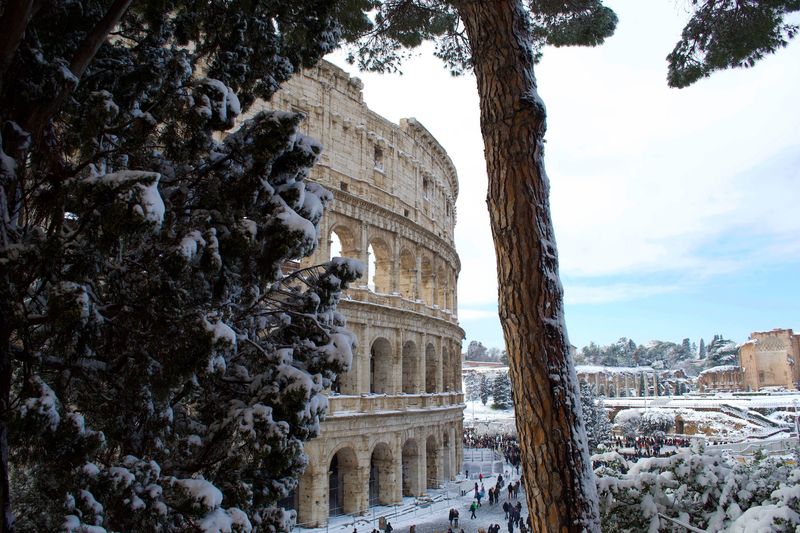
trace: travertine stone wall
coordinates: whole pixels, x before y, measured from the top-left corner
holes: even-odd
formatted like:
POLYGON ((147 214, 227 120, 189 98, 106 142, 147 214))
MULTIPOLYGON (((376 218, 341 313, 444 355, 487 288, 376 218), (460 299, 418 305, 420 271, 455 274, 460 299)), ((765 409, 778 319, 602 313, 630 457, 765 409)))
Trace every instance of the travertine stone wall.
POLYGON ((800 381, 800 335, 795 334, 791 329, 774 329, 767 332, 753 332, 750 336, 750 340, 742 344, 739 351, 740 364, 742 368, 745 388, 754 391, 767 387, 781 387, 792 390, 796 390, 800 381))
POLYGON ((341 243, 341 255, 358 258, 370 267, 369 275, 349 291, 338 307, 359 340, 350 371, 340 377, 330 399, 330 408, 319 437, 305 445, 310 461, 297 491, 298 523, 307 526, 324 526, 330 513, 364 513, 371 504, 397 503, 404 496, 416 496, 455 477, 462 460, 461 340, 464 332, 458 327, 456 286, 460 265, 453 238, 458 181, 452 162, 434 137, 414 119, 403 119, 398 126, 369 110, 363 102, 360 81, 326 62, 291 79, 265 108, 298 111, 307 115, 303 132, 319 140, 326 149, 310 177, 333 192, 335 200, 322 219, 318 251, 300 266, 328 261, 333 241, 341 243))

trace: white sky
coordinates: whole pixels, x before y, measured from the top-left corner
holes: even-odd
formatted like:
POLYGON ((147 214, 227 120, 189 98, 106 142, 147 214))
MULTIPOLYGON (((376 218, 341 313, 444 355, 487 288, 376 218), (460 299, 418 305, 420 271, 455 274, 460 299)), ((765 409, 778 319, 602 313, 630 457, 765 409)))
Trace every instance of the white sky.
MULTIPOLYGON (((599 48, 547 49, 536 74, 548 112, 546 165, 551 182, 551 199, 567 305, 567 323, 573 343, 581 347, 591 339, 605 344, 625 335, 644 343, 646 334, 672 340, 726 331, 725 321, 698 323, 697 333, 684 326, 608 331, 607 339, 587 325, 580 311, 571 319, 570 306, 592 306, 596 317, 624 313, 612 304, 625 303, 625 312, 635 312, 635 305, 663 295, 699 294, 710 281, 754 274, 752 268, 800 265, 800 222, 798 184, 800 177, 800 43, 796 42, 750 69, 720 72, 690 88, 678 90, 666 87, 666 56, 676 42, 687 15, 672 1, 619 0, 607 2, 621 19, 616 34, 599 48)), ((392 121, 413 116, 426 126, 447 150, 458 170, 460 186, 456 243, 462 264, 459 286, 459 316, 469 340, 481 340, 488 346, 503 346, 496 316, 497 292, 493 249, 485 201, 486 178, 478 116, 478 99, 473 76, 452 78, 427 48, 403 66, 404 76, 357 73, 334 56, 333 61, 364 80, 364 98, 369 107, 392 121)), ((793 311, 771 327, 800 327, 800 315, 793 311)), ((748 332, 736 330, 727 334, 739 341, 748 332)), ((800 282, 790 279, 797 291, 800 282)))

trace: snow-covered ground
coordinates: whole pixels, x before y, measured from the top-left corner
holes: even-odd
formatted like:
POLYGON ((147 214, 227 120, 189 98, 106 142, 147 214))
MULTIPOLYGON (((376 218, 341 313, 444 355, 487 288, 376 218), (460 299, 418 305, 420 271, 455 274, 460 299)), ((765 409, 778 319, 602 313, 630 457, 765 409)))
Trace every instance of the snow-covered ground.
MULTIPOLYGON (((391 524, 395 533, 407 533, 414 524, 417 533, 446 533, 449 527, 448 518, 450 508, 456 508, 460 515, 458 528, 453 528, 455 532, 477 533, 479 529, 486 529, 493 524, 499 524, 503 532, 508 531, 501 503, 508 501, 508 493, 504 491, 498 504, 488 505, 487 497, 482 500, 482 506, 477 510, 475 519, 470 518, 469 508, 474 499, 474 485, 478 479, 450 482, 444 489, 427 491, 433 502, 427 505, 423 500, 410 497, 404 498, 402 503, 394 506, 378 506, 370 508, 367 514, 358 517, 348 516, 331 517, 327 527, 319 528, 294 528, 297 533, 351 533, 355 530, 359 533, 368 533, 378 528, 380 517, 386 517, 391 524)), ((524 491, 521 487, 519 499, 510 501, 516 505, 517 501, 522 502, 522 514, 523 520, 528 517, 524 491)), ((513 482, 520 478, 506 464, 504 476, 506 487, 509 479, 513 482)), ((482 479, 486 491, 496 483, 498 477, 493 476, 482 479)))
POLYGON ((465 401, 466 407, 464 411, 464 427, 474 427, 478 433, 516 433, 516 430, 513 409, 501 410, 491 409, 491 399, 485 406, 479 401, 465 401))

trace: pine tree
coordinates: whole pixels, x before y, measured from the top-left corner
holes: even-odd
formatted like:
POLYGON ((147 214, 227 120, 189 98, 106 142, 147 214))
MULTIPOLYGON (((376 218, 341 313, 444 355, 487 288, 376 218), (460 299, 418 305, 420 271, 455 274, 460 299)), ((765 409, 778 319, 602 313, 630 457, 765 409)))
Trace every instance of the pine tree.
MULTIPOLYGON (((545 107, 539 96, 533 69, 543 46, 598 45, 614 32, 617 16, 599 0, 560 1, 552 0, 433 0, 379 1, 373 2, 375 26, 368 31, 351 57, 363 67, 381 71, 392 70, 405 54, 405 49, 417 46, 427 39, 436 40, 436 52, 456 74, 466 68, 474 69, 480 99, 481 123, 489 182, 487 198, 498 266, 500 316, 509 357, 511 377, 519 386, 514 392, 518 407, 516 413, 533 531, 600 531, 599 512, 585 438, 577 408, 579 391, 564 324, 563 289, 558 280, 558 259, 548 197, 549 189, 544 163, 545 107), (548 469, 536 467, 547 462, 548 469)), ((680 42, 670 56, 669 84, 681 88, 718 69, 747 65, 785 45, 796 32, 796 26, 784 22, 786 15, 800 10, 797 1, 745 2, 700 0, 692 3, 693 13, 680 42)))
POLYGON ((581 392, 580 396, 582 412, 582 416, 586 430, 589 449, 590 453, 596 453, 600 444, 609 441, 612 435, 611 431, 612 427, 602 399, 597 398, 591 386, 586 381, 580 381, 580 388, 581 392))
POLYGON ((480 399, 481 381, 481 377, 474 371, 467 371, 464 376, 465 395, 467 401, 477 401, 480 399))
POLYGON ((738 361, 738 349, 737 345, 734 341, 727 339, 720 335, 715 335, 714 338, 707 348, 707 352, 706 363, 708 367, 727 365, 736 365, 738 361))
POLYGON ((361 273, 362 265, 339 259, 322 266, 283 273, 284 263, 311 254, 318 239, 318 222, 332 195, 306 178, 322 147, 299 132, 301 115, 265 111, 237 123, 256 98, 268 98, 293 72, 318 60, 344 35, 342 23, 357 24, 367 3, 354 1, 348 14, 339 2, 273 3, 228 2, 224 5, 178 1, 172 3, 86 0, 71 2, 6 2, 0 18, 0 295, 0 467, 0 532, 11 531, 14 514, 21 531, 89 530, 160 531, 257 527, 262 531, 286 531, 291 517, 275 505, 293 489, 305 463, 302 442, 316 435, 327 404, 320 392, 349 367, 354 338, 335 309, 340 291, 361 273))
POLYGON ((498 372, 492 382, 492 396, 493 398, 492 409, 506 409, 510 408, 512 404, 511 395, 511 384, 508 373, 504 371, 498 372))
POLYGON ((491 387, 488 376, 485 374, 481 374, 480 381, 479 392, 479 396, 481 401, 484 406, 487 404, 489 396, 491 395, 491 387))
POLYGON ((698 359, 702 359, 706 358, 706 348, 703 337, 702 339, 701 337, 698 350, 698 359))

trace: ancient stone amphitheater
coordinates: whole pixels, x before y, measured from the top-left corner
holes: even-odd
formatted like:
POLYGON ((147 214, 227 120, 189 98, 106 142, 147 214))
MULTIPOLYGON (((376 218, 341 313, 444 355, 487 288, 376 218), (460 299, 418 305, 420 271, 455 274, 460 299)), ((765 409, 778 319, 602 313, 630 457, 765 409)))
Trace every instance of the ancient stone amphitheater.
POLYGON ((320 245, 310 264, 323 262, 333 254, 358 258, 368 265, 369 274, 362 285, 350 289, 339 307, 359 341, 350 372, 341 376, 329 398, 329 411, 318 438, 305 445, 310 462, 289 505, 298 509, 298 524, 309 527, 323 526, 331 515, 364 513, 372 506, 399 502, 403 496, 417 496, 456 477, 462 458, 461 330, 457 320, 456 286, 460 264, 454 245, 455 203, 458 192, 457 172, 445 151, 427 130, 414 119, 401 119, 399 126, 370 111, 363 102, 361 81, 327 62, 292 79, 267 107, 303 112, 307 117, 303 131, 321 141, 326 148, 312 178, 333 192, 335 201, 322 220, 320 245))

